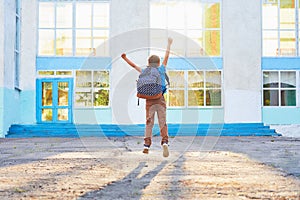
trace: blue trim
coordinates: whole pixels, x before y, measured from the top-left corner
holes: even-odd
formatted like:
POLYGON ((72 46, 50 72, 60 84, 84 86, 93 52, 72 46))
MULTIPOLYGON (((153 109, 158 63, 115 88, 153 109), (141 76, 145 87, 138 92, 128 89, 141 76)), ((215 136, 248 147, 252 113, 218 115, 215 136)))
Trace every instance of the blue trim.
POLYGON ((173 57, 169 58, 167 69, 170 70, 174 69, 175 70, 214 70, 218 69, 219 70, 223 68, 223 58, 219 57, 208 57, 188 58, 171 58, 173 57))
POLYGON ((299 70, 300 68, 300 57, 263 57, 262 60, 262 70, 299 70))
MULTIPOLYGON (((112 58, 108 57, 36 57, 36 70, 62 70, 85 69, 96 69, 94 70, 103 69, 111 69, 112 58)), ((173 58, 169 58, 167 69, 172 70, 214 70, 218 69, 219 70, 223 68, 223 58, 219 57, 210 57, 188 58, 173 58)))
POLYGON ((73 121, 72 98, 73 100, 73 79, 71 78, 44 78, 42 79, 38 79, 36 80, 37 92, 36 98, 37 102, 36 113, 36 117, 37 123, 72 123, 73 121), (68 97, 68 106, 58 106, 58 101, 57 103, 58 95, 58 82, 68 82, 69 86, 68 97), (52 106, 42 106, 41 101, 42 103, 42 83, 45 82, 50 82, 53 84, 52 87, 52 106), (52 109, 52 121, 42 121, 41 117, 42 115, 42 110, 43 108, 47 108, 52 109), (57 117, 58 112, 57 114, 58 109, 68 109, 68 120, 62 121, 58 121, 57 117))
POLYGON ((96 69, 94 70, 103 69, 110 69, 112 60, 110 57, 37 57, 36 60, 36 70, 63 70, 84 69, 96 69))

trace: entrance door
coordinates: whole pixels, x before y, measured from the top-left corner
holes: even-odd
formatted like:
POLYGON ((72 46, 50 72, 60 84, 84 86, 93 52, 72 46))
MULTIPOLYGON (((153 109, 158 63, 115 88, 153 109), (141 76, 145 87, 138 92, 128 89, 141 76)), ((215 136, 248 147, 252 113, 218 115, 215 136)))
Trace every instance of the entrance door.
POLYGON ((72 123, 72 97, 73 83, 73 79, 69 78, 59 78, 55 79, 37 79, 37 123, 72 123))

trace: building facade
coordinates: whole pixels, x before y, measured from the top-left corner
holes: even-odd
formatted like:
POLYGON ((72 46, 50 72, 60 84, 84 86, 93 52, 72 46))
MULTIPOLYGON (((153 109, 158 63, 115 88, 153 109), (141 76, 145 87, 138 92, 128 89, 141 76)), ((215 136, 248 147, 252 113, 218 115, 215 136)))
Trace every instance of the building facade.
POLYGON ((144 100, 137 106, 135 82, 139 75, 119 58, 124 51, 134 61, 142 67, 146 67, 149 54, 157 54, 163 57, 168 37, 173 37, 172 53, 167 66, 171 83, 166 94, 168 123, 199 124, 262 123, 270 125, 287 125, 300 124, 300 85, 299 10, 300 2, 296 0, 258 0, 252 1, 216 0, 183 1, 175 0, 132 0, 128 1, 116 0, 105 1, 101 0, 88 1, 84 0, 59 1, 51 0, 12 1, 0 0, 0 134, 3 138, 12 124, 55 124, 60 123, 83 124, 145 124, 144 100))

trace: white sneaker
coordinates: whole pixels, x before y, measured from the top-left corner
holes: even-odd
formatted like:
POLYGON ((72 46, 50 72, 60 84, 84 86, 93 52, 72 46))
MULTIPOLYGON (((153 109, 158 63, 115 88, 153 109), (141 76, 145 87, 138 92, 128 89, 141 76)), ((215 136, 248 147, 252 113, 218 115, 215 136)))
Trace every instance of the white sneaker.
POLYGON ((169 156, 169 152, 168 145, 169 144, 165 143, 162 145, 163 149, 163 157, 168 157, 169 156))
POLYGON ((148 154, 149 152, 149 147, 145 146, 144 147, 143 152, 144 154, 148 154))

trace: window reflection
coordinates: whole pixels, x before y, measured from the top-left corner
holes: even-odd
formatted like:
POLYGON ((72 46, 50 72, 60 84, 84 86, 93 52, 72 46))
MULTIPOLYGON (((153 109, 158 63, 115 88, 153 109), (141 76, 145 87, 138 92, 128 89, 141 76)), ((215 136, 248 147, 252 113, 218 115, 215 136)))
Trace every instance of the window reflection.
POLYGON ((205 18, 204 16, 205 22, 205 28, 220 28, 220 4, 218 3, 212 3, 214 4, 207 3, 209 4, 205 4, 204 8, 204 12, 205 18))
POLYGON ((96 28, 109 28, 109 4, 94 4, 93 10, 94 14, 93 20, 93 26, 96 28))
POLYGON ((55 11, 54 3, 39 2, 39 28, 54 28, 55 23, 54 19, 54 15, 55 11))
MULTIPOLYGON (((219 2, 213 3, 209 3, 193 1, 170 1, 162 2, 152 1, 150 7, 150 27, 170 30, 187 36, 190 38, 182 38, 178 35, 172 35, 172 31, 166 35, 172 36, 175 41, 181 41, 182 43, 178 43, 171 49, 179 55, 188 56, 202 56, 206 55, 215 56, 220 56, 221 52, 221 28, 220 23, 221 17, 220 4, 219 2), (191 39, 194 42, 190 42, 191 39)), ((162 35, 158 38, 156 34, 151 34, 151 44, 154 44, 159 41, 165 41, 166 36, 162 35)))
POLYGON ((54 30, 39 30, 39 54, 42 55, 54 55, 54 39, 53 41, 54 35, 54 30))
POLYGON ((275 56, 279 55, 278 37, 278 32, 276 31, 263 31, 263 55, 266 56, 275 56))
POLYGON ((72 24, 73 14, 72 3, 63 3, 59 2, 61 3, 57 3, 56 16, 56 27, 59 28, 72 28, 72 24))
POLYGON ((263 73, 263 105, 266 106, 296 106, 296 72, 294 71, 266 71, 264 72, 263 73))
POLYGON ((42 121, 52 121, 53 120, 53 116, 52 109, 42 109, 42 121))
POLYGON ((295 31, 280 31, 280 47, 278 55, 285 56, 296 56, 296 40, 295 31))
POLYGON ((185 105, 184 96, 184 90, 173 90, 171 89, 167 92, 170 94, 168 94, 169 96, 169 100, 168 105, 172 107, 181 107, 185 105))
POLYGON ((222 106, 222 84, 221 71, 168 71, 170 79, 170 86, 166 95, 169 107, 178 107, 187 106, 191 107, 206 106, 222 106), (185 78, 186 77, 189 79, 185 80, 185 78))
POLYGON ((53 86, 52 82, 43 82, 42 85, 42 106, 52 106, 52 100, 53 90, 53 86))
POLYGON ((295 0, 280 0, 280 28, 283 29, 295 29, 295 0))
POLYGON ((58 116, 57 117, 58 121, 68 121, 68 114, 69 110, 67 109, 58 109, 57 114, 58 116))
POLYGON ((297 56, 297 51, 296 51, 298 43, 297 44, 296 31, 298 31, 296 28, 296 23, 299 23, 298 16, 298 12, 296 12, 295 0, 281 0, 279 1, 277 0, 272 3, 268 2, 264 3, 262 7, 263 16, 263 56, 297 56))
POLYGON ((204 106, 204 91, 203 89, 201 90, 189 90, 188 93, 188 106, 204 106))
POLYGON ((109 34, 109 2, 85 2, 85 3, 73 1, 71 2, 61 1, 52 3, 46 2, 39 2, 39 28, 38 51, 39 55, 43 55, 52 56, 56 55, 61 56, 108 56, 109 53, 107 41, 109 34))
POLYGON ((57 39, 56 40, 56 55, 72 55, 72 30, 58 29, 57 28, 56 35, 57 39))
POLYGON ((58 82, 58 106, 68 106, 68 98, 69 86, 68 82, 58 82))
POLYGON ((76 6, 76 28, 91 28, 92 26, 92 5, 88 3, 77 3, 76 6))
POLYGON ((76 55, 87 55, 93 52, 92 45, 92 34, 91 30, 77 30, 76 33, 76 55))
POLYGON ((77 71, 76 74, 76 79, 75 100, 75 105, 78 107, 91 107, 93 106, 97 107, 102 106, 108 106, 109 104, 109 71, 103 70, 99 71, 77 71))
POLYGON ((279 95, 278 90, 264 90, 263 94, 264 96, 264 106, 279 106, 279 95))

